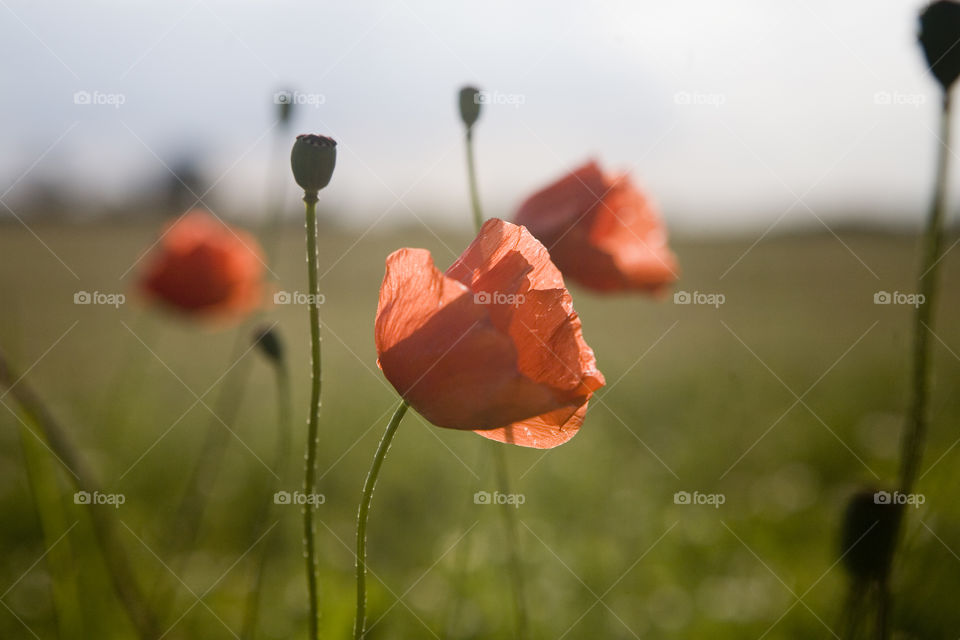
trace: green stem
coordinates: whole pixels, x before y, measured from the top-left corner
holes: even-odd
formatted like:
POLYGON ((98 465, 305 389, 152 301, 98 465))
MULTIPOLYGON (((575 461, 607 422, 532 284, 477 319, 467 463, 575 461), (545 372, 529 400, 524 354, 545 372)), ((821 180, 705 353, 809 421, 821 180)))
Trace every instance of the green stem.
POLYGON ((468 175, 471 203, 475 229, 478 233, 483 224, 484 218, 480 202, 476 174, 474 155, 473 138, 473 131, 472 127, 467 127, 465 135, 465 141, 468 175))
MULTIPOLYGON (((274 369, 276 381, 277 405, 277 440, 273 467, 280 478, 276 486, 282 487, 285 479, 286 461, 290 452, 292 404, 291 390, 287 365, 285 361, 275 363, 274 369)), ((270 536, 264 542, 257 565, 253 583, 249 594, 240 637, 249 640, 254 637, 259 618, 260 596, 265 578, 266 568, 273 546, 270 541, 276 540, 276 536, 270 536)), ((273 490, 270 496, 264 496, 263 505, 258 521, 257 531, 265 529, 270 518, 273 490)))
MULTIPOLYGON (((147 605, 133 571, 113 519, 108 510, 91 504, 87 509, 97 542, 115 593, 137 630, 137 635, 144 640, 154 640, 161 633, 154 613, 147 605)), ((40 427, 51 450, 70 472, 76 490, 87 492, 92 495, 101 488, 66 429, 61 426, 26 382, 14 374, 0 352, 0 389, 6 389, 14 398, 31 421, 40 427)))
POLYGON ((277 167, 277 175, 272 177, 277 179, 269 180, 267 203, 268 216, 263 225, 265 250, 268 264, 273 267, 277 264, 278 253, 283 227, 283 219, 286 183, 283 179, 289 170, 281 160, 286 152, 289 137, 287 127, 281 123, 278 127, 269 167, 277 167))
MULTIPOLYGON (((503 505, 498 507, 503 515, 504 526, 508 539, 510 569, 515 615, 515 638, 527 638, 527 622, 528 618, 525 597, 524 573, 522 567, 519 552, 519 541, 517 521, 515 508, 509 505, 503 505)), ((510 486, 509 473, 505 453, 499 443, 490 442, 496 467, 497 480, 501 493, 508 494, 512 493, 510 486)))
MULTIPOLYGON (((173 558, 169 561, 169 570, 181 575, 197 550, 196 545, 201 527, 210 505, 212 494, 208 489, 214 486, 219 476, 230 439, 231 432, 242 405, 241 401, 252 367, 252 362, 246 353, 249 349, 245 330, 238 330, 231 351, 231 361, 235 363, 226 375, 208 420, 198 454, 189 473, 181 498, 173 517, 173 522, 165 539, 166 553, 173 558)), ((169 580, 168 569, 163 567, 154 585, 151 600, 158 611, 165 617, 170 614, 178 592, 177 585, 169 580)))
MULTIPOLYGON (((320 332, 317 237, 316 205, 318 200, 317 192, 304 194, 306 221, 306 244, 309 286, 309 317, 311 337, 311 397, 309 415, 304 484, 304 495, 311 496, 315 493, 316 475, 316 455, 321 394, 321 337, 320 332)), ((309 628, 309 640, 317 640, 319 633, 318 569, 315 541, 314 506, 309 498, 303 508, 303 531, 305 548, 307 581, 310 613, 309 628)))
POLYGON ((64 535, 74 527, 67 520, 63 509, 58 470, 53 458, 45 448, 45 444, 28 424, 30 417, 23 414, 20 431, 20 443, 24 458, 28 484, 34 503, 46 552, 44 559, 48 569, 53 613, 59 633, 59 638, 66 638, 90 635, 91 629, 86 628, 80 608, 81 599, 77 579, 77 559, 79 554, 69 537, 64 535))
MULTIPOLYGON (((508 507, 501 509, 509 545, 511 582, 515 607, 515 633, 517 638, 526 638, 527 616, 524 593, 524 576, 519 556, 519 537, 515 513, 508 507)), ((484 222, 484 217, 479 199, 474 158, 472 127, 467 127, 465 137, 469 186, 475 230, 478 234, 484 222)), ((492 443, 491 450, 495 461, 498 483, 503 493, 510 493, 509 473, 504 451, 498 443, 492 443)))
POLYGON ((940 126, 940 140, 935 189, 924 238, 924 251, 919 280, 920 292, 924 297, 915 314, 913 357, 912 397, 908 423, 902 442, 900 489, 905 495, 912 491, 924 448, 929 419, 928 406, 931 374, 930 359, 930 335, 933 330, 935 306, 938 288, 940 257, 943 234, 943 222, 946 205, 946 192, 949 158, 951 102, 949 92, 944 92, 940 126))
POLYGON ((374 490, 384 459, 399 425, 409 406, 406 401, 402 400, 397 407, 390 420, 379 444, 364 484, 358 515, 357 526, 356 559, 357 604, 354 628, 354 640, 363 640, 365 633, 366 586, 366 532, 370 506, 374 490))

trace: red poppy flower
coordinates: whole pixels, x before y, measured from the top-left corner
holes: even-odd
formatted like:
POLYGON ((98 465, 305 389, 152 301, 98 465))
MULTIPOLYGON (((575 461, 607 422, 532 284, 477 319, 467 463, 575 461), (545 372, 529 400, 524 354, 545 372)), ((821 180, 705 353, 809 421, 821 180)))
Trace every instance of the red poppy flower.
POLYGON ((262 252, 255 238, 242 230, 234 229, 202 210, 194 210, 172 223, 167 229, 155 248, 141 279, 141 288, 146 294, 167 306, 189 314, 212 315, 231 315, 248 312, 260 304, 263 287, 263 271, 262 252))
POLYGON ((627 174, 612 176, 603 173, 596 163, 591 161, 528 198, 520 207, 515 216, 515 222, 528 228, 532 234, 548 248, 552 259, 564 276, 588 288, 603 292, 637 290, 659 293, 677 279, 677 261, 668 247, 666 230, 658 212, 649 199, 634 185, 627 174))
POLYGON ((551 448, 569 440, 580 428, 591 394, 605 383, 592 351, 583 340, 581 324, 561 275, 544 248, 526 229, 494 218, 486 222, 475 240, 445 274, 436 268, 428 250, 404 248, 388 256, 378 307, 375 332, 378 362, 386 377, 412 407, 436 426, 474 431, 488 438, 535 448, 551 448))

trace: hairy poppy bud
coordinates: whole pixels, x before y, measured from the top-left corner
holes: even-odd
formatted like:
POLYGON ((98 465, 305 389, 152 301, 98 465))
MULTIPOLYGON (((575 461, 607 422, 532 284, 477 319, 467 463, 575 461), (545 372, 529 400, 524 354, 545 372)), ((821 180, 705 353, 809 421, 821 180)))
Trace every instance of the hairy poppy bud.
POLYGON ((295 180, 300 187, 308 194, 315 194, 329 184, 336 162, 336 141, 329 137, 312 134, 302 134, 297 137, 291 153, 291 165, 295 180))
POLYGON ((849 502, 845 513, 841 541, 841 552, 844 564, 851 575, 856 579, 866 580, 870 579, 883 580, 888 575, 896 541, 903 505, 889 501, 890 494, 884 491, 863 490, 856 493, 849 502))
POLYGON ((461 119, 466 127, 470 128, 479 118, 481 108, 480 97, 480 92, 477 88, 470 86, 465 86, 459 92, 459 108, 461 119))
POLYGON ((920 15, 920 27, 919 40, 931 71, 944 89, 948 90, 960 74, 960 47, 956 46, 960 36, 960 4, 946 0, 939 0, 928 5, 920 15))
POLYGON ((284 348, 278 332, 271 326, 259 326, 254 330, 253 341, 263 354, 275 364, 279 364, 283 362, 284 358, 284 348))

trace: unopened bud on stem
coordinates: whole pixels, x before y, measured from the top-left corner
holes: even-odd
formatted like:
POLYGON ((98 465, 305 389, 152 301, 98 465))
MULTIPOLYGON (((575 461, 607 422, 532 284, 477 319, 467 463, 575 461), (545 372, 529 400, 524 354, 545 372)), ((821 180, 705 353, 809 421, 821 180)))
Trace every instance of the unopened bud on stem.
POLYGON ((939 0, 928 5, 920 15, 920 31, 918 37, 928 63, 930 70, 947 92, 960 74, 960 46, 956 46, 960 38, 960 4, 947 0, 939 0))
POLYGON ((841 552, 844 565, 854 579, 884 581, 888 576, 895 548, 903 505, 882 499, 888 493, 881 491, 864 490, 857 493, 852 497, 846 508, 841 537, 841 552))
POLYGON ((307 196, 315 196, 318 192, 329 184, 336 162, 336 141, 329 137, 312 134, 302 134, 297 137, 291 153, 291 165, 295 180, 304 191, 307 196))
POLYGON ((266 357, 274 364, 279 365, 284 361, 284 348, 278 332, 271 326, 261 326, 254 329, 253 342, 266 357))
POLYGON ((459 93, 459 109, 461 119, 468 129, 472 127, 479 118, 481 109, 480 92, 477 88, 470 86, 464 86, 459 93))

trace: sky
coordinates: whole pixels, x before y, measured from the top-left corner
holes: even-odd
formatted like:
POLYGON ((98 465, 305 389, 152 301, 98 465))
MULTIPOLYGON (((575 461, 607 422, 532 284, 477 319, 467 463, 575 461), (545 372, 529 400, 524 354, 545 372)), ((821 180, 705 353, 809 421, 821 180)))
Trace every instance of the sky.
POLYGON ((296 204, 286 158, 293 135, 304 131, 331 135, 339 141, 337 171, 323 198, 327 210, 341 222, 365 225, 378 221, 409 224, 419 220, 470 226, 461 123, 454 104, 458 87, 473 83, 490 95, 475 132, 481 195, 489 215, 509 216, 526 195, 591 158, 612 172, 629 171, 657 202, 670 226, 691 232, 838 225, 852 219, 918 225, 931 195, 940 96, 916 43, 916 18, 923 2, 854 0, 623 2, 363 0, 337 3, 197 0, 182 2, 0 0, 0 128, 0 199, 14 210, 36 180, 54 182, 83 202, 123 202, 138 184, 166 175, 186 153, 199 154, 212 187, 203 199, 225 217, 260 215, 272 180, 287 180, 290 203, 296 204), (291 89, 298 103, 290 131, 279 130, 274 94, 291 89))

